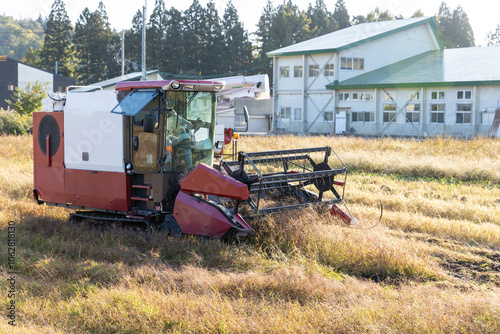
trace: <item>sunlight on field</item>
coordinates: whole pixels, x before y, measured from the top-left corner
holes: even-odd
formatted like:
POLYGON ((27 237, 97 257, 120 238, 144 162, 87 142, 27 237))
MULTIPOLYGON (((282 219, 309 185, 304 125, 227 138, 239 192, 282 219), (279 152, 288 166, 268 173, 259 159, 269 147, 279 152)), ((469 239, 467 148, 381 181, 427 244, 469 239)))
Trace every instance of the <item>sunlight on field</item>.
MULTIPOLYGON (((163 333, 167 332, 214 333, 326 333, 347 332, 382 333, 499 333, 500 327, 500 141, 486 138, 463 140, 443 138, 421 140, 369 139, 342 137, 242 137, 238 148, 247 152, 289 149, 291 142, 297 147, 331 146, 349 168, 345 198, 351 210, 364 226, 376 226, 371 229, 351 229, 321 211, 309 209, 265 217, 249 222, 255 230, 255 236, 229 243, 193 237, 172 238, 160 233, 147 234, 125 230, 100 231, 84 224, 68 223, 68 210, 38 204, 31 198, 32 178, 32 136, 2 136, 0 140, 0 239, 7 240, 7 222, 15 220, 17 228, 18 307, 16 332, 2 316, 0 333, 163 333), (379 198, 384 204, 383 220, 379 222, 379 198)), ((0 302, 7 304, 7 281, 1 281, 0 302)), ((7 253, 1 252, 2 271, 6 274, 7 253)))

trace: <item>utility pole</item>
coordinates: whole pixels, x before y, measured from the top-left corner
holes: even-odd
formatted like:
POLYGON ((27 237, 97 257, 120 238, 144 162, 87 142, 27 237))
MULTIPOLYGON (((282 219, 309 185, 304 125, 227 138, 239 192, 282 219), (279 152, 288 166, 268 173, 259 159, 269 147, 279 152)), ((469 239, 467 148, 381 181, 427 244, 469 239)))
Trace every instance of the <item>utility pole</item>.
POLYGON ((145 4, 143 7, 143 12, 142 33, 142 76, 141 81, 146 81, 146 30, 146 16, 147 0, 145 0, 145 4))
POLYGON ((124 51, 125 43, 125 33, 123 29, 122 32, 122 37, 121 54, 121 75, 124 76, 125 72, 125 49, 124 51))

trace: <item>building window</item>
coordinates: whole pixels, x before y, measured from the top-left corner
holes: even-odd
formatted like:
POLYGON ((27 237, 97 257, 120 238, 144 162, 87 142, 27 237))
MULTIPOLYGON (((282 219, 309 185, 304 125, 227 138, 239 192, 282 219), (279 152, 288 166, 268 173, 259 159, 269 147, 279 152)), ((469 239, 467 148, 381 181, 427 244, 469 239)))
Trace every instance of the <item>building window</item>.
POLYGON ((339 95, 338 100, 341 101, 349 101, 350 99, 350 93, 339 93, 339 95))
POLYGON ((431 94, 431 100, 444 100, 445 98, 445 92, 443 91, 432 91, 431 94))
POLYGON ((334 64, 329 64, 325 65, 325 67, 324 72, 325 76, 334 76, 334 64))
POLYGON ((319 74, 319 65, 309 65, 309 77, 317 77, 319 74))
POLYGON ((419 101, 420 99, 420 92, 416 91, 417 92, 408 92, 407 95, 407 100, 410 101, 410 100, 413 101, 419 101))
POLYGON ((383 113, 383 122, 387 122, 385 123, 391 122, 395 119, 396 115, 396 105, 394 104, 384 104, 383 107, 384 112, 383 113))
POLYGON ((361 58, 341 57, 341 70, 364 70, 364 60, 365 59, 361 58))
POLYGON ((364 122, 362 123, 369 122, 374 122, 374 112, 369 112, 363 111, 365 112, 352 112, 351 114, 351 118, 352 122, 364 122))
POLYGON ((359 93, 355 92, 357 93, 352 93, 352 101, 368 101, 373 100, 373 93, 369 92, 361 92, 359 93))
POLYGON ((470 90, 458 90, 457 93, 457 100, 471 100, 472 98, 472 91, 470 90))
POLYGON ((291 119, 291 107, 281 107, 280 118, 283 119, 291 119))
POLYGON ((280 78, 289 78, 289 67, 287 66, 283 67, 280 67, 280 78))
POLYGON ((411 103, 406 106, 406 122, 409 123, 419 123, 420 121, 420 103, 411 103))
POLYGON ((471 124, 472 104, 457 104, 456 119, 456 123, 459 124, 471 124))
POLYGON ((436 124, 444 124, 444 120, 445 104, 431 104, 431 123, 436 124))
POLYGON ((395 101, 396 99, 396 92, 384 92, 384 100, 387 101, 395 101))
POLYGON ((333 122, 334 118, 334 116, 332 115, 334 115, 333 111, 324 111, 324 120, 328 122, 333 122))
POLYGON ((14 91, 14 85, 10 84, 7 86, 8 91, 14 91))
POLYGON ((302 109, 300 108, 295 108, 294 111, 294 119, 297 121, 301 121, 302 119, 302 109))
POLYGON ((303 75, 303 70, 302 66, 294 66, 294 77, 297 78, 302 77, 303 75))

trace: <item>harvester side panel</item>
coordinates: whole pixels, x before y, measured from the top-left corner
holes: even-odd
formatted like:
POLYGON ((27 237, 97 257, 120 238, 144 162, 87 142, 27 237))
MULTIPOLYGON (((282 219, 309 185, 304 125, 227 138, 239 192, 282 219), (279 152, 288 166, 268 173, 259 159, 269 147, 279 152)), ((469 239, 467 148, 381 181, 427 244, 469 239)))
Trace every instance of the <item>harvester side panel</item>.
POLYGON ((125 173, 94 171, 70 169, 65 169, 65 183, 66 203, 80 207, 128 212, 131 205, 131 183, 130 176, 125 173))
POLYGON ((244 235, 251 233, 252 229, 246 223, 239 215, 231 217, 230 213, 224 214, 224 209, 212 202, 195 197, 180 191, 176 198, 173 216, 181 229, 183 233, 221 238, 233 231, 237 234, 244 235))
POLYGON ((124 120, 122 115, 109 113, 118 103, 115 92, 109 91, 87 93, 68 93, 64 113, 65 143, 64 147, 66 168, 73 169, 115 172, 124 172, 124 120))
POLYGON ((180 184, 182 191, 188 193, 196 193, 206 195, 211 195, 236 199, 246 200, 249 196, 248 186, 242 183, 237 181, 233 178, 224 174, 217 170, 203 163, 201 163, 189 174, 186 177, 180 184))
POLYGON ((37 198, 47 202, 61 203, 65 202, 64 179, 64 114, 57 112, 35 112, 33 115, 33 134, 34 176, 34 188, 37 198))

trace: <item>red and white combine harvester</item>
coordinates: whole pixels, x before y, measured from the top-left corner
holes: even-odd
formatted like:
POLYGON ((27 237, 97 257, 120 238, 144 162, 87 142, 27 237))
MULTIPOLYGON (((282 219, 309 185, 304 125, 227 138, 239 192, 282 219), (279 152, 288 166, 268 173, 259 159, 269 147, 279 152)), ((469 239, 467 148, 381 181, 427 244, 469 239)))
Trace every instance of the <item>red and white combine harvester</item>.
POLYGON ((214 146, 217 94, 225 83, 214 81, 168 81, 119 82, 114 91, 81 92, 78 88, 63 94, 51 94, 55 100, 53 112, 34 112, 34 197, 40 203, 77 209, 72 218, 102 223, 119 223, 141 225, 147 228, 157 228, 172 234, 190 234, 226 238, 234 235, 243 236, 250 234, 252 229, 245 220, 265 214, 289 210, 316 204, 325 204, 331 207, 330 212, 348 224, 355 222, 351 215, 344 212, 336 204, 342 203, 347 172, 346 167, 330 147, 247 153, 239 152, 236 161, 221 160, 214 169, 214 146))

